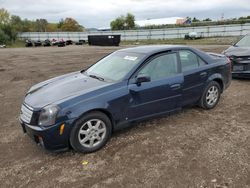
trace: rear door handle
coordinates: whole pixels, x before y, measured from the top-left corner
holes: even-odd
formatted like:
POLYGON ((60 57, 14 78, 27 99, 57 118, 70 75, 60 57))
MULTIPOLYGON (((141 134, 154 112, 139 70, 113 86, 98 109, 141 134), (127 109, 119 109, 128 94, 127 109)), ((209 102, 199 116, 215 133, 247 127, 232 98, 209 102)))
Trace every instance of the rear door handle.
POLYGON ((181 88, 181 84, 174 84, 169 87, 173 90, 176 90, 181 88))
POLYGON ((207 72, 203 72, 199 74, 201 75, 199 76, 203 77, 207 76, 207 72))

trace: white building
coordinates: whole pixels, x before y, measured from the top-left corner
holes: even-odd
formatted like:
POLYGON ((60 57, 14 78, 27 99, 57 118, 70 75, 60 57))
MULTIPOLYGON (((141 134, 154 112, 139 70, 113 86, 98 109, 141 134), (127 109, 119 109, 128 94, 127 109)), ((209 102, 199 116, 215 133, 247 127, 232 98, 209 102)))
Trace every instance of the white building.
POLYGON ((168 17, 170 18, 165 18, 153 19, 141 20, 135 21, 135 24, 139 26, 139 27, 143 27, 153 25, 161 25, 174 24, 178 24, 178 20, 185 20, 185 18, 177 17, 168 17))

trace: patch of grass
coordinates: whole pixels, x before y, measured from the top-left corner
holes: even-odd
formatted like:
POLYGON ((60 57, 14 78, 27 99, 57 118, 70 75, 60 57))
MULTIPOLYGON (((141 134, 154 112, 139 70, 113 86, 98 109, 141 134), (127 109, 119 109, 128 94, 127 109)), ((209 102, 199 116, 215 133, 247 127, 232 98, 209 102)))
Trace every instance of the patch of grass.
POLYGON ((5 46, 8 48, 18 48, 25 47, 25 41, 19 40, 17 40, 17 41, 9 43, 5 46))
POLYGON ((231 45, 231 44, 236 42, 239 38, 239 37, 213 37, 209 38, 205 38, 193 40, 177 39, 158 39, 160 40, 153 39, 134 41, 121 41, 121 45, 141 45, 160 44, 168 44, 187 45, 231 45))

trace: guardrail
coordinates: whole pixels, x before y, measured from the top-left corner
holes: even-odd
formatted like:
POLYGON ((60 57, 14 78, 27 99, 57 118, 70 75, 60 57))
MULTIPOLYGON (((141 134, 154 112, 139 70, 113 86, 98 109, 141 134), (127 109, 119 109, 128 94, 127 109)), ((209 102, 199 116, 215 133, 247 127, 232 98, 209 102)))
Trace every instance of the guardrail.
POLYGON ((53 39, 60 39, 77 41, 80 40, 87 40, 88 35, 114 35, 120 34, 122 41, 134 40, 161 39, 184 38, 185 34, 192 32, 197 32, 202 34, 202 36, 207 37, 230 36, 238 36, 245 35, 250 33, 250 23, 246 23, 244 24, 220 25, 209 26, 187 27, 172 28, 156 29, 134 30, 104 31, 82 32, 29 32, 19 33, 18 35, 20 39, 40 40, 53 39))

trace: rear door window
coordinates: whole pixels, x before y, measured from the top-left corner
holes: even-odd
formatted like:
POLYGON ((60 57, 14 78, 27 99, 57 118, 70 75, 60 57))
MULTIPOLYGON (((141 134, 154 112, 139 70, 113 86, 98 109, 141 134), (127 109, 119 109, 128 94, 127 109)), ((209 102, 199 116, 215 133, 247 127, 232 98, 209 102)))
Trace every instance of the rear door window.
POLYGON ((181 50, 180 52, 179 50, 179 54, 182 68, 183 73, 185 71, 191 70, 197 68, 201 66, 207 65, 207 63, 194 53, 188 50, 181 50))
POLYGON ((207 63, 201 59, 201 58, 197 56, 199 64, 199 66, 203 66, 208 64, 207 63))
POLYGON ((190 51, 186 50, 183 50, 179 51, 179 53, 182 69, 183 72, 186 71, 194 69, 199 67, 199 63, 198 60, 197 55, 196 55, 190 51))

